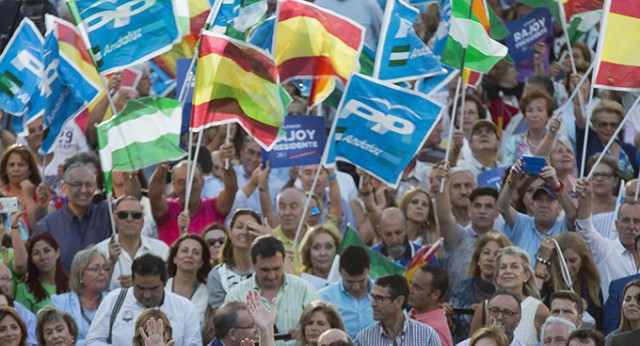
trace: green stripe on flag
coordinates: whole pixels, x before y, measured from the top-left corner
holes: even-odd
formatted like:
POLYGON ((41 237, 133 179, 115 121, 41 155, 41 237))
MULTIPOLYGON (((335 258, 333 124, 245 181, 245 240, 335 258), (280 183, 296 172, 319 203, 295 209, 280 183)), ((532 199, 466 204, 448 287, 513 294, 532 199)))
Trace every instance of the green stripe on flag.
POLYGON ((488 73, 491 68, 500 60, 506 56, 508 50, 505 46, 490 38, 480 23, 469 19, 452 17, 449 36, 442 56, 441 61, 446 64, 459 69, 463 64, 462 59, 464 55, 464 67, 483 73, 488 73), (466 54, 463 52, 466 47, 466 54))
POLYGON ((340 246, 338 253, 342 253, 345 248, 351 245, 359 246, 366 249, 370 257, 371 266, 370 277, 375 280, 378 277, 390 274, 394 274, 403 275, 405 271, 405 268, 394 263, 382 255, 375 251, 370 249, 360 238, 357 232, 350 227, 347 227, 343 237, 343 240, 340 246))

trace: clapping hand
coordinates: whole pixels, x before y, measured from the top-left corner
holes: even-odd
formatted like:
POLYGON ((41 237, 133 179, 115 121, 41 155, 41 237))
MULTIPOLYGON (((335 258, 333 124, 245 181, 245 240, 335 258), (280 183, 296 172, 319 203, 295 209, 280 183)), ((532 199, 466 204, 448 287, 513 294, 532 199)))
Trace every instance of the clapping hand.
POLYGON ((143 341, 145 346, 174 346, 176 341, 172 340, 168 341, 164 340, 164 331, 163 322, 160 318, 156 321, 152 316, 146 323, 148 335, 145 331, 143 327, 139 328, 140 335, 143 341))

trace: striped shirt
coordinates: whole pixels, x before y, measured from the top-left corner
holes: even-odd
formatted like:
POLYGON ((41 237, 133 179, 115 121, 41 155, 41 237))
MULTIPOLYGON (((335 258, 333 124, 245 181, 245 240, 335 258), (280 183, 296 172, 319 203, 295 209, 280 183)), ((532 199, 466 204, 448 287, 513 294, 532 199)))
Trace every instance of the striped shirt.
POLYGON ((378 322, 367 327, 358 334, 355 340, 354 344, 358 346, 401 346, 405 345, 410 346, 414 345, 429 346, 441 346, 440 338, 433 328, 426 325, 415 320, 405 318, 402 330, 394 340, 386 336, 382 323, 378 322))

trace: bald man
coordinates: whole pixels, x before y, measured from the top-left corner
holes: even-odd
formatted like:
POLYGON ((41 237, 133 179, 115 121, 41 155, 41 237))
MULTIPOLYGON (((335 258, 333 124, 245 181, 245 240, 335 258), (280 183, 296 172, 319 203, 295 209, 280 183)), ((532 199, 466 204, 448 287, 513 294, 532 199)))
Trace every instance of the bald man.
POLYGON ((352 346, 353 344, 351 340, 345 331, 336 328, 332 328, 322 333, 318 339, 318 346, 352 346))

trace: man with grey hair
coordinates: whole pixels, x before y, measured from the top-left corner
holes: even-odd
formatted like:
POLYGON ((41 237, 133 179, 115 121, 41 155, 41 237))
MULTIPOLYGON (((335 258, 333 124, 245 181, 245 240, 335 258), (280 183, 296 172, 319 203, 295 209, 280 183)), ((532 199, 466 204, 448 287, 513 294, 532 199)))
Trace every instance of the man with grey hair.
POLYGON ((476 178, 470 170, 458 167, 454 167, 450 170, 449 177, 449 191, 451 211, 457 223, 462 227, 470 226, 471 220, 469 214, 469 210, 471 203, 469 198, 473 190, 477 186, 476 178))
POLYGON ((112 234, 111 221, 106 200, 97 204, 92 204, 96 185, 96 168, 89 164, 78 162, 72 164, 64 170, 62 190, 67 199, 67 204, 39 221, 35 226, 33 232, 33 236, 44 233, 50 233, 60 246, 60 256, 66 270, 70 271, 73 256, 79 251, 89 246, 108 238, 112 234))
POLYGON ((561 317, 550 316, 541 327, 540 338, 542 346, 565 346, 571 333, 577 329, 574 323, 561 317))

